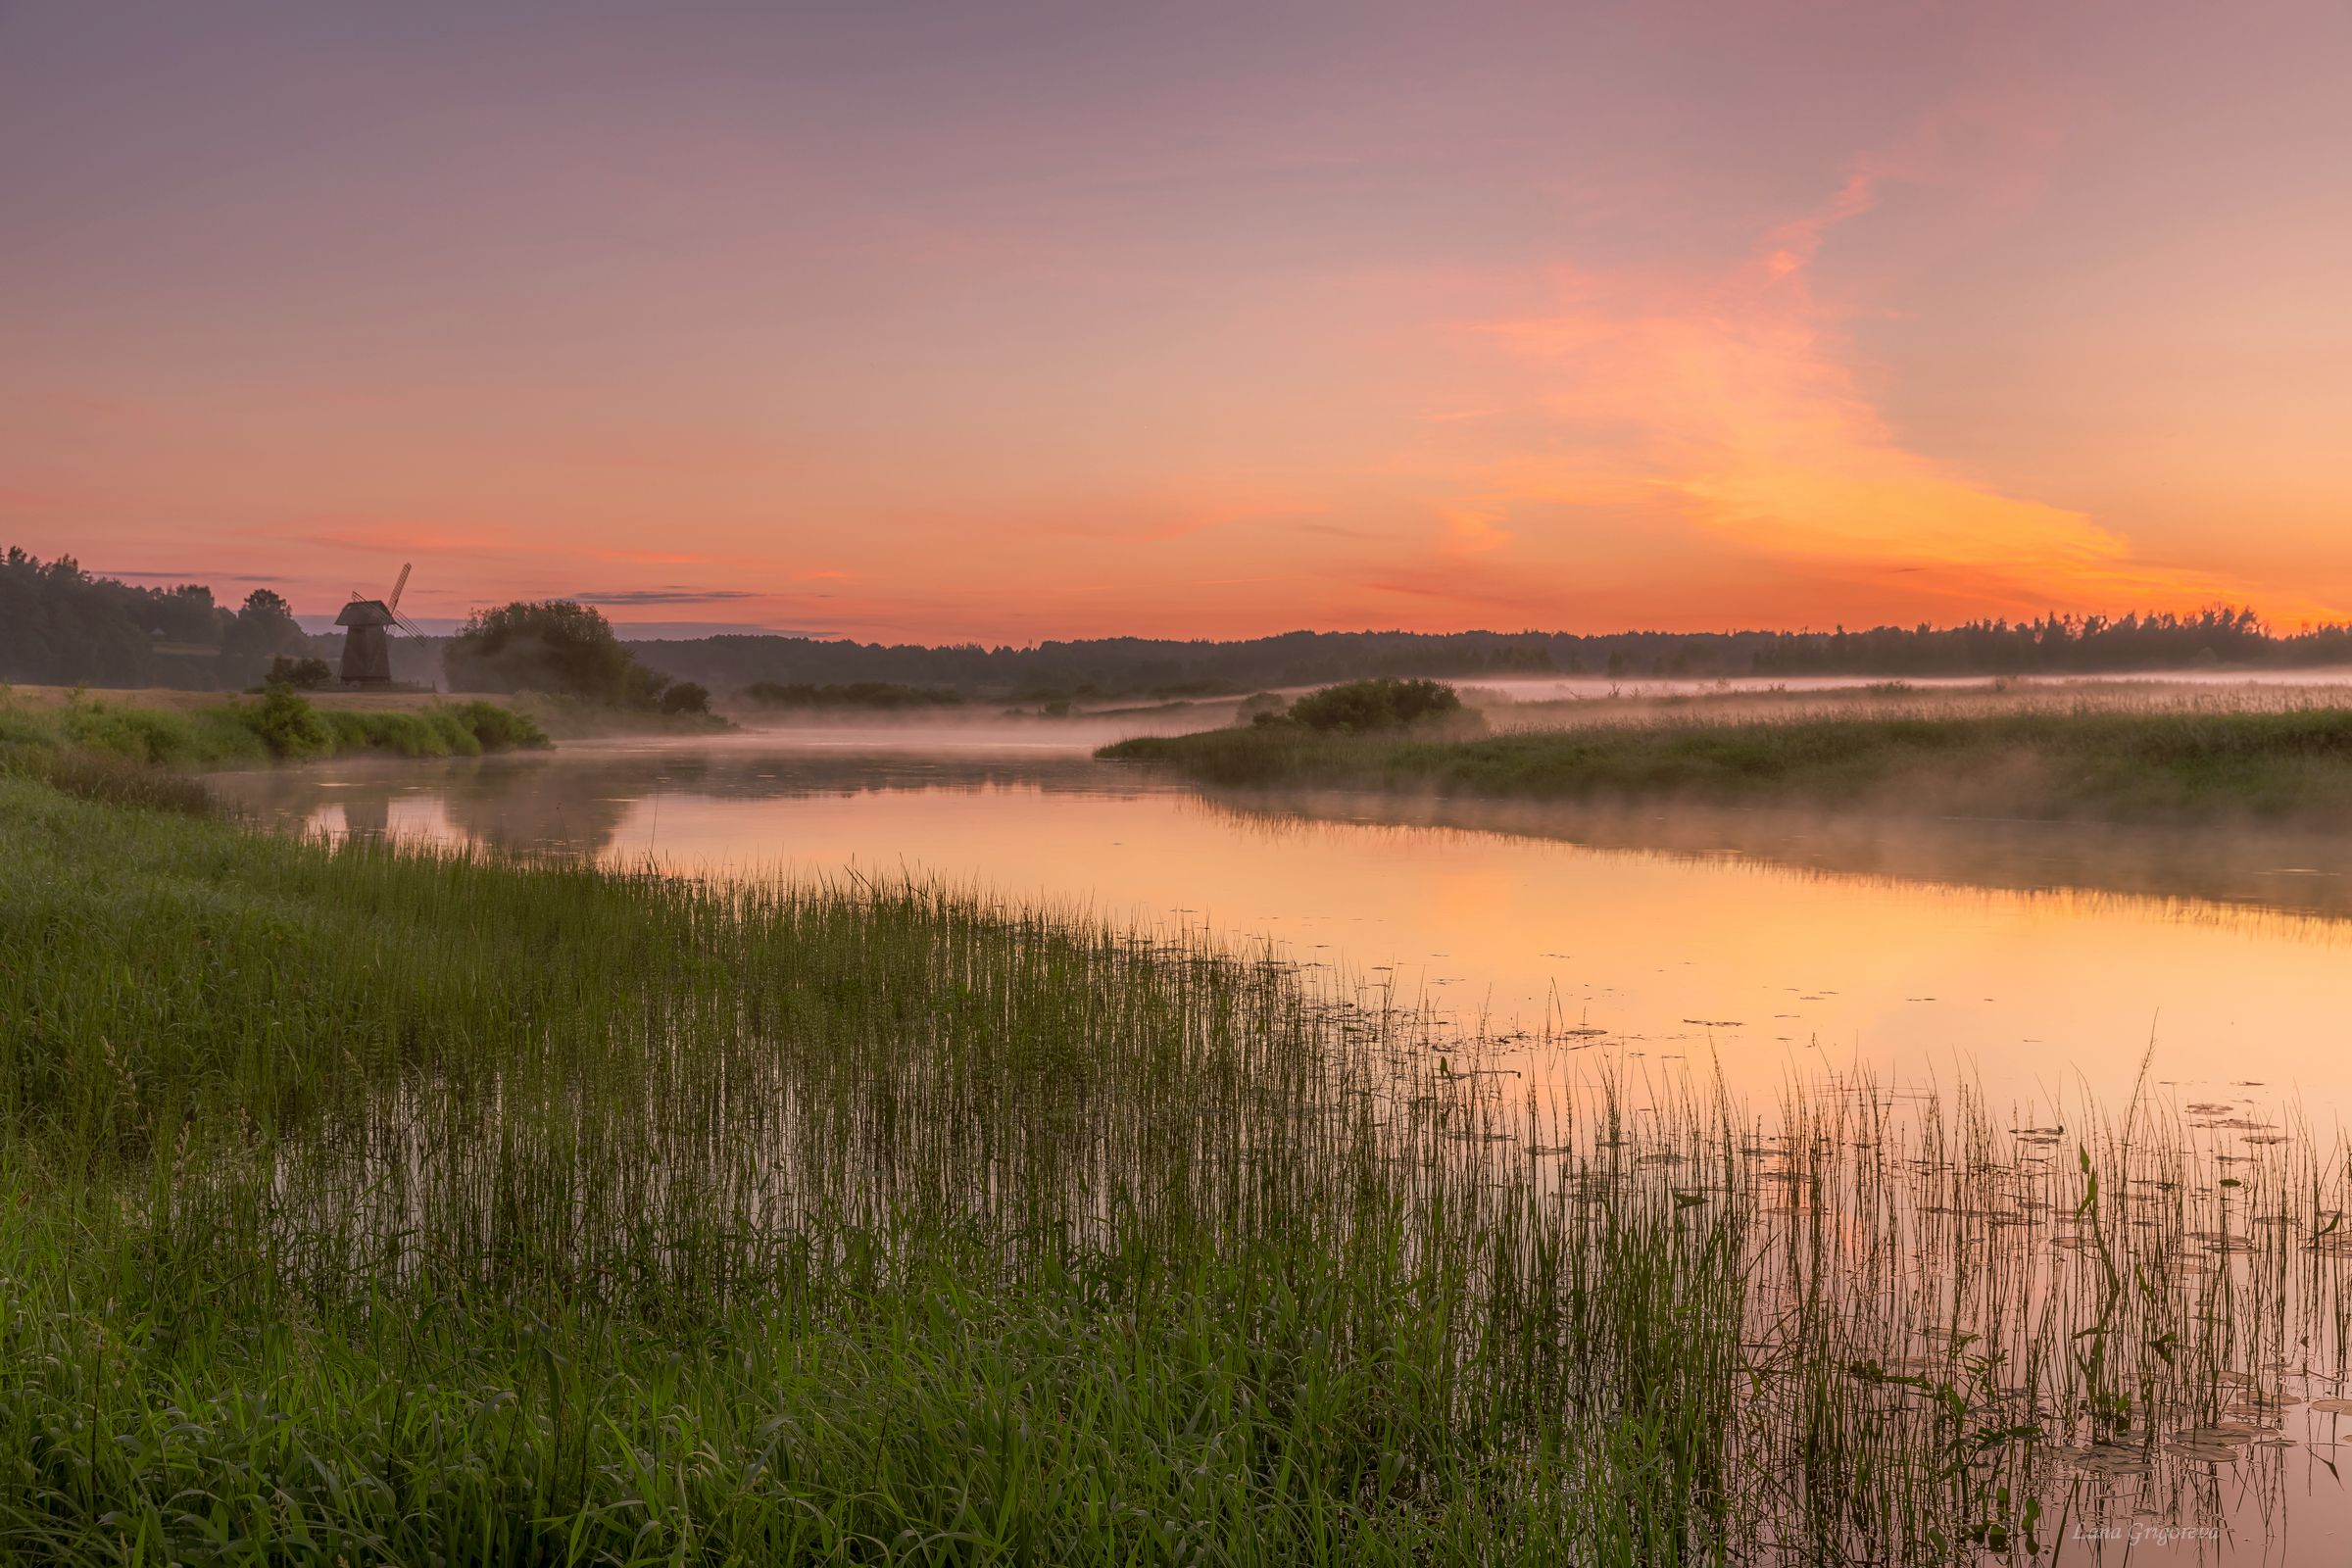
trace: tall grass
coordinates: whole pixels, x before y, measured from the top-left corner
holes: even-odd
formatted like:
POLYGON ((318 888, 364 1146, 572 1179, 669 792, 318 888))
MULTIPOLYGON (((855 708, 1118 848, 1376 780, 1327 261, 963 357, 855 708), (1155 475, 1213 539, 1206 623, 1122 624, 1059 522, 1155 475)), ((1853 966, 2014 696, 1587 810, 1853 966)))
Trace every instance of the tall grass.
POLYGON ((1487 1052, 1366 999, 1322 990, 1269 955, 1120 930, 923 884, 711 884, 355 842, 333 847, 91 804, 0 781, 0 1554, 143 1561, 1458 1561, 1953 1560, 2047 1542, 2060 1512, 2137 1507, 2277 1407, 2283 1361, 2340 1374, 2343 1170, 2306 1139, 2251 1145, 2229 1166, 2192 1152, 2218 1131, 2136 1102, 2112 1121, 2015 1131, 1972 1100, 1896 1105, 1883 1093, 1797 1096, 1757 1121, 1703 1084, 1666 1096, 1502 1076, 1487 1052))
POLYGON ((1614 723, 1458 738, 1327 734, 1280 724, 1123 741, 1100 755, 1169 768, 1218 786, 1389 790, 1524 799, 1630 801, 1676 798, 1721 805, 1820 805, 1909 811, 2132 820, 2201 820, 2232 815, 2332 823, 2352 807, 2352 707, 2262 710, 2204 708, 2122 709, 2084 704, 2069 710, 1794 716, 1765 720, 1614 723))
POLYGON ((257 700, 241 700, 191 710, 166 710, 75 694, 62 706, 37 708, 14 703, 0 690, 0 770, 50 772, 65 754, 81 754, 77 766, 109 760, 175 769, 259 765, 368 751, 406 757, 478 756, 493 751, 546 747, 547 736, 529 716, 485 701, 439 703, 412 710, 319 709, 289 687, 272 687, 257 700))

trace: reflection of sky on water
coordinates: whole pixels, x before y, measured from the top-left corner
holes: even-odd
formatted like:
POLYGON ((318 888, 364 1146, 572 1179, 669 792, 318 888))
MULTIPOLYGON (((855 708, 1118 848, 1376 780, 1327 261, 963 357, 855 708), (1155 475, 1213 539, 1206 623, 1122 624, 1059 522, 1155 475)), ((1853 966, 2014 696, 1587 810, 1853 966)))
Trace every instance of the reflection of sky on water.
MULTIPOLYGON (((1206 925, 1233 938, 1271 937, 1297 959, 1495 1027, 1550 1021, 1550 1041, 1495 1058, 1532 1069, 1508 1091, 1606 1063, 1651 1085, 1719 1060, 1727 1083, 1763 1114, 1783 1089, 1865 1069, 1883 1082, 1980 1080, 1998 1124, 2013 1104, 2125 1095, 2153 1032, 2160 1093, 2175 1103, 2224 1107, 2190 1118, 2218 1152, 2292 1097, 2323 1130, 2352 1099, 2339 999, 2352 965, 2352 850, 2262 836, 2172 836, 2014 823, 1876 823, 1769 813, 1591 812, 1341 796, 1290 803, 1206 799, 1184 787, 1050 749, 904 743, 883 751, 831 732, 805 746, 749 736, 715 748, 614 747, 445 764, 352 765, 224 777, 222 788, 269 820, 722 873, 919 871, 1010 898, 1043 898, 1117 920, 1206 925)), ((2333 1470, 2342 1418, 2298 1402, 2279 1421, 2294 1447, 2244 1446, 2159 1513, 2191 1523, 2180 1536, 2111 1513, 2065 1544, 2069 1561, 2309 1563, 2337 1560, 2352 1503, 2333 1470)), ((2317 1376, 2291 1379, 2300 1399, 2352 1391, 2317 1376)))
POLYGON ((356 766, 233 776, 223 787, 270 819, 726 873, 923 872, 1014 898, 1043 898, 1119 920, 1204 922, 1229 937, 1273 937, 1298 959, 1440 1007, 1467 1024, 1582 1027, 1637 1064, 1720 1059, 1736 1088, 1769 1097, 1796 1073, 1860 1064, 1908 1076, 1973 1071, 2000 1102, 2072 1089, 2127 1086, 2153 1034, 2159 1080, 2236 1093, 2298 1093, 2315 1116, 2352 1102, 2341 996, 2352 967, 2352 898, 2341 849, 2263 840, 2199 841, 2014 824, 1940 824, 1881 832, 1853 822, 1747 815, 1483 816, 1480 808, 1343 799, 1307 803, 1317 815, 1208 800, 1171 784, 1069 755, 783 747, 770 737, 715 748, 593 749, 441 765, 356 766))

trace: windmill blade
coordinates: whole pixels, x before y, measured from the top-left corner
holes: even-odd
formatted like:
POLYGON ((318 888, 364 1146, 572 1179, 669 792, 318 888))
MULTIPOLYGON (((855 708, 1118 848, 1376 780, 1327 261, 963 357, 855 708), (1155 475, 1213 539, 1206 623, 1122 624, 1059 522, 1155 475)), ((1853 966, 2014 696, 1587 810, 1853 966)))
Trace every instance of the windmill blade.
POLYGON ((423 637, 428 635, 408 619, 395 615, 394 622, 404 632, 415 637, 423 637))
POLYGON ((403 564, 389 596, 385 602, 387 610, 397 617, 398 606, 411 572, 413 564, 403 564))

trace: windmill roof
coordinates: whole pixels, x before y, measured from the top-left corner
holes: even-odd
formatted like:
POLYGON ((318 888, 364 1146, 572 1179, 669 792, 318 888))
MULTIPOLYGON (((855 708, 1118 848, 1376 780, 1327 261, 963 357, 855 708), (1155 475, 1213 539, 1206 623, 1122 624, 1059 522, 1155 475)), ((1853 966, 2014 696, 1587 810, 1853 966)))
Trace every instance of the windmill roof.
POLYGON ((382 601, 354 599, 346 605, 336 618, 336 625, 348 626, 387 625, 395 623, 395 617, 390 610, 382 601))

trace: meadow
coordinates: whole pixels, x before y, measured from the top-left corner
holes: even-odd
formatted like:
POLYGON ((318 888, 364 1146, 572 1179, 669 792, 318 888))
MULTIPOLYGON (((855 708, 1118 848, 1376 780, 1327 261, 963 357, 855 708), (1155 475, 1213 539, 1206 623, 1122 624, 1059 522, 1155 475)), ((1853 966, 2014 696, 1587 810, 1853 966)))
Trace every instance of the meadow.
POLYGON ((1687 803, 1720 808, 1799 807, 1907 814, 2186 823, 2241 818, 2277 824, 2332 826, 2352 808, 2352 711, 2339 695, 2291 691, 2192 695, 1993 688, 1931 695, 1892 685, 1845 693, 1489 706, 1432 723, 1336 731, 1286 721, 1122 741, 1097 755, 1167 769, 1206 785, 1257 789, 1326 789, 1592 804, 1687 803))
POLYGON ((200 814, 79 800, 33 779, 0 780, 0 1555, 73 1561, 906 1562, 1973 1561, 2048 1550, 2071 1520, 2221 1509, 2217 1471, 2271 1472, 2284 1406, 2342 1394, 2345 1168, 2331 1144, 2152 1099, 2013 1118, 1967 1095, 1808 1087, 1754 1112, 1708 1087, 1510 1075, 1487 1047, 1281 960, 920 882, 733 882, 258 834, 200 814))
POLYGON ((338 700, 317 703, 290 688, 274 687, 249 698, 158 704, 72 692, 20 695, 0 685, 0 771, 74 771, 77 776, 126 768, 193 769, 265 765, 364 753, 412 758, 466 756, 548 746, 548 736, 532 716, 485 700, 379 702, 338 700))

